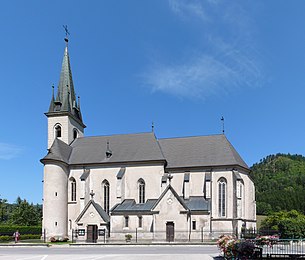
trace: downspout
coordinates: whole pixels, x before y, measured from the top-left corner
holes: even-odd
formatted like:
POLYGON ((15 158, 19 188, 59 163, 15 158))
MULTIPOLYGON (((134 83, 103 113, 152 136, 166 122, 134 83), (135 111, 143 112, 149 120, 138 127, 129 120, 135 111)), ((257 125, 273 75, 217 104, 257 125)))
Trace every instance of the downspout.
POLYGON ((213 196, 213 181, 212 172, 212 168, 211 171, 211 180, 210 195, 211 193, 210 200, 210 236, 212 237, 213 228, 212 221, 213 215, 212 217, 213 210, 212 212, 213 207, 212 209, 213 202, 212 204, 213 196))
POLYGON ((189 208, 188 212, 189 218, 189 239, 188 239, 190 243, 191 235, 191 223, 192 225, 191 216, 191 212, 189 208))

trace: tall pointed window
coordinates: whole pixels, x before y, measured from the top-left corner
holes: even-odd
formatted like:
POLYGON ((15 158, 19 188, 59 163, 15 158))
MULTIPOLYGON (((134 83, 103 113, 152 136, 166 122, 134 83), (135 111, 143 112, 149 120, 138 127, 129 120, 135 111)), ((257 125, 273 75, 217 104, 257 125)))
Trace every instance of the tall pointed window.
POLYGON ((103 194, 103 203, 104 209, 107 214, 109 214, 110 197, 110 186, 108 181, 106 180, 104 180, 102 184, 103 194))
POLYGON ((76 180, 72 177, 71 179, 70 177, 71 192, 71 201, 76 201, 76 180))
POLYGON ((61 127, 58 123, 55 127, 55 138, 61 137, 62 135, 61 127))
POLYGON ((244 200, 243 196, 244 190, 244 185, 242 180, 238 180, 236 183, 236 190, 237 206, 237 217, 241 218, 242 216, 243 218, 244 210, 244 200))
POLYGON ((227 193, 226 189, 227 185, 226 179, 222 178, 218 180, 218 216, 221 217, 225 217, 226 215, 226 199, 227 193))
POLYGON ((138 183, 139 197, 139 203, 145 203, 145 183, 143 179, 139 179, 138 183))

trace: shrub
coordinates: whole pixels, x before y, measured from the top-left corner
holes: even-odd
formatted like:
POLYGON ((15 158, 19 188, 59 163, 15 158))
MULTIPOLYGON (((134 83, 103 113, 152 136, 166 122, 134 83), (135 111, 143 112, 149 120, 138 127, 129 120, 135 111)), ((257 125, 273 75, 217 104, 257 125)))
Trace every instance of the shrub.
POLYGON ((132 237, 132 235, 130 234, 126 234, 125 236, 125 240, 128 241, 130 241, 132 237))
POLYGON ((16 226, 14 225, 10 226, 4 225, 6 226, 0 226, 0 236, 6 235, 8 236, 12 236, 15 231, 18 229, 21 235, 28 234, 32 234, 41 235, 42 233, 42 227, 40 226, 16 226))
POLYGON ((5 235, 1 235, 0 238, 0 242, 6 242, 14 240, 13 239, 13 237, 11 236, 5 235))
POLYGON ((50 242, 54 243, 57 242, 66 242, 70 239, 67 237, 51 237, 50 240, 50 242))
POLYGON ((255 245, 252 241, 246 240, 240 241, 242 240, 238 240, 232 236, 228 235, 222 235, 217 242, 218 247, 223 253, 225 258, 228 259, 251 259, 254 255, 255 249, 255 245))
POLYGON ((41 239, 41 235, 40 234, 36 235, 38 234, 25 234, 27 235, 22 235, 20 236, 20 240, 35 239, 41 239))

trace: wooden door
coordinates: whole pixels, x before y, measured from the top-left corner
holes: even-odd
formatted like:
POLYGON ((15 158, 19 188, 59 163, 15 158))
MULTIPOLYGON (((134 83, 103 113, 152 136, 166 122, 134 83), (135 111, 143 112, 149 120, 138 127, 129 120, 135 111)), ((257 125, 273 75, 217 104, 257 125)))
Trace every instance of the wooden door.
POLYGON ((174 222, 167 222, 166 225, 166 241, 171 242, 175 241, 174 240, 174 222))
POLYGON ((91 243, 95 243, 97 242, 98 234, 98 226, 96 225, 88 225, 87 228, 87 242, 91 243))

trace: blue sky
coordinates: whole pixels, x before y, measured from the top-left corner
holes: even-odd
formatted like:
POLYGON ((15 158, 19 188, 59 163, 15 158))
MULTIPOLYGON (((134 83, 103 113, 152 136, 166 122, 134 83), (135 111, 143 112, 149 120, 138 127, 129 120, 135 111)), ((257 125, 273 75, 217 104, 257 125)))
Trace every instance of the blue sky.
POLYGON ((86 125, 85 136, 145 132, 150 131, 153 120, 157 138, 217 134, 222 132, 221 116, 225 117, 225 134, 249 166, 270 154, 277 153, 305 154, 305 14, 305 0, 261 0, 252 1, 242 0, 191 0, 65 1, 12 0, 0 2, 0 54, 1 118, 2 125, 0 133, 0 197, 14 202, 18 195, 33 203, 41 203, 43 167, 39 160, 47 153, 47 119, 44 114, 48 108, 53 86, 58 84, 64 48, 64 25, 68 25, 70 33, 69 51, 75 89, 81 100, 83 118, 86 125))

